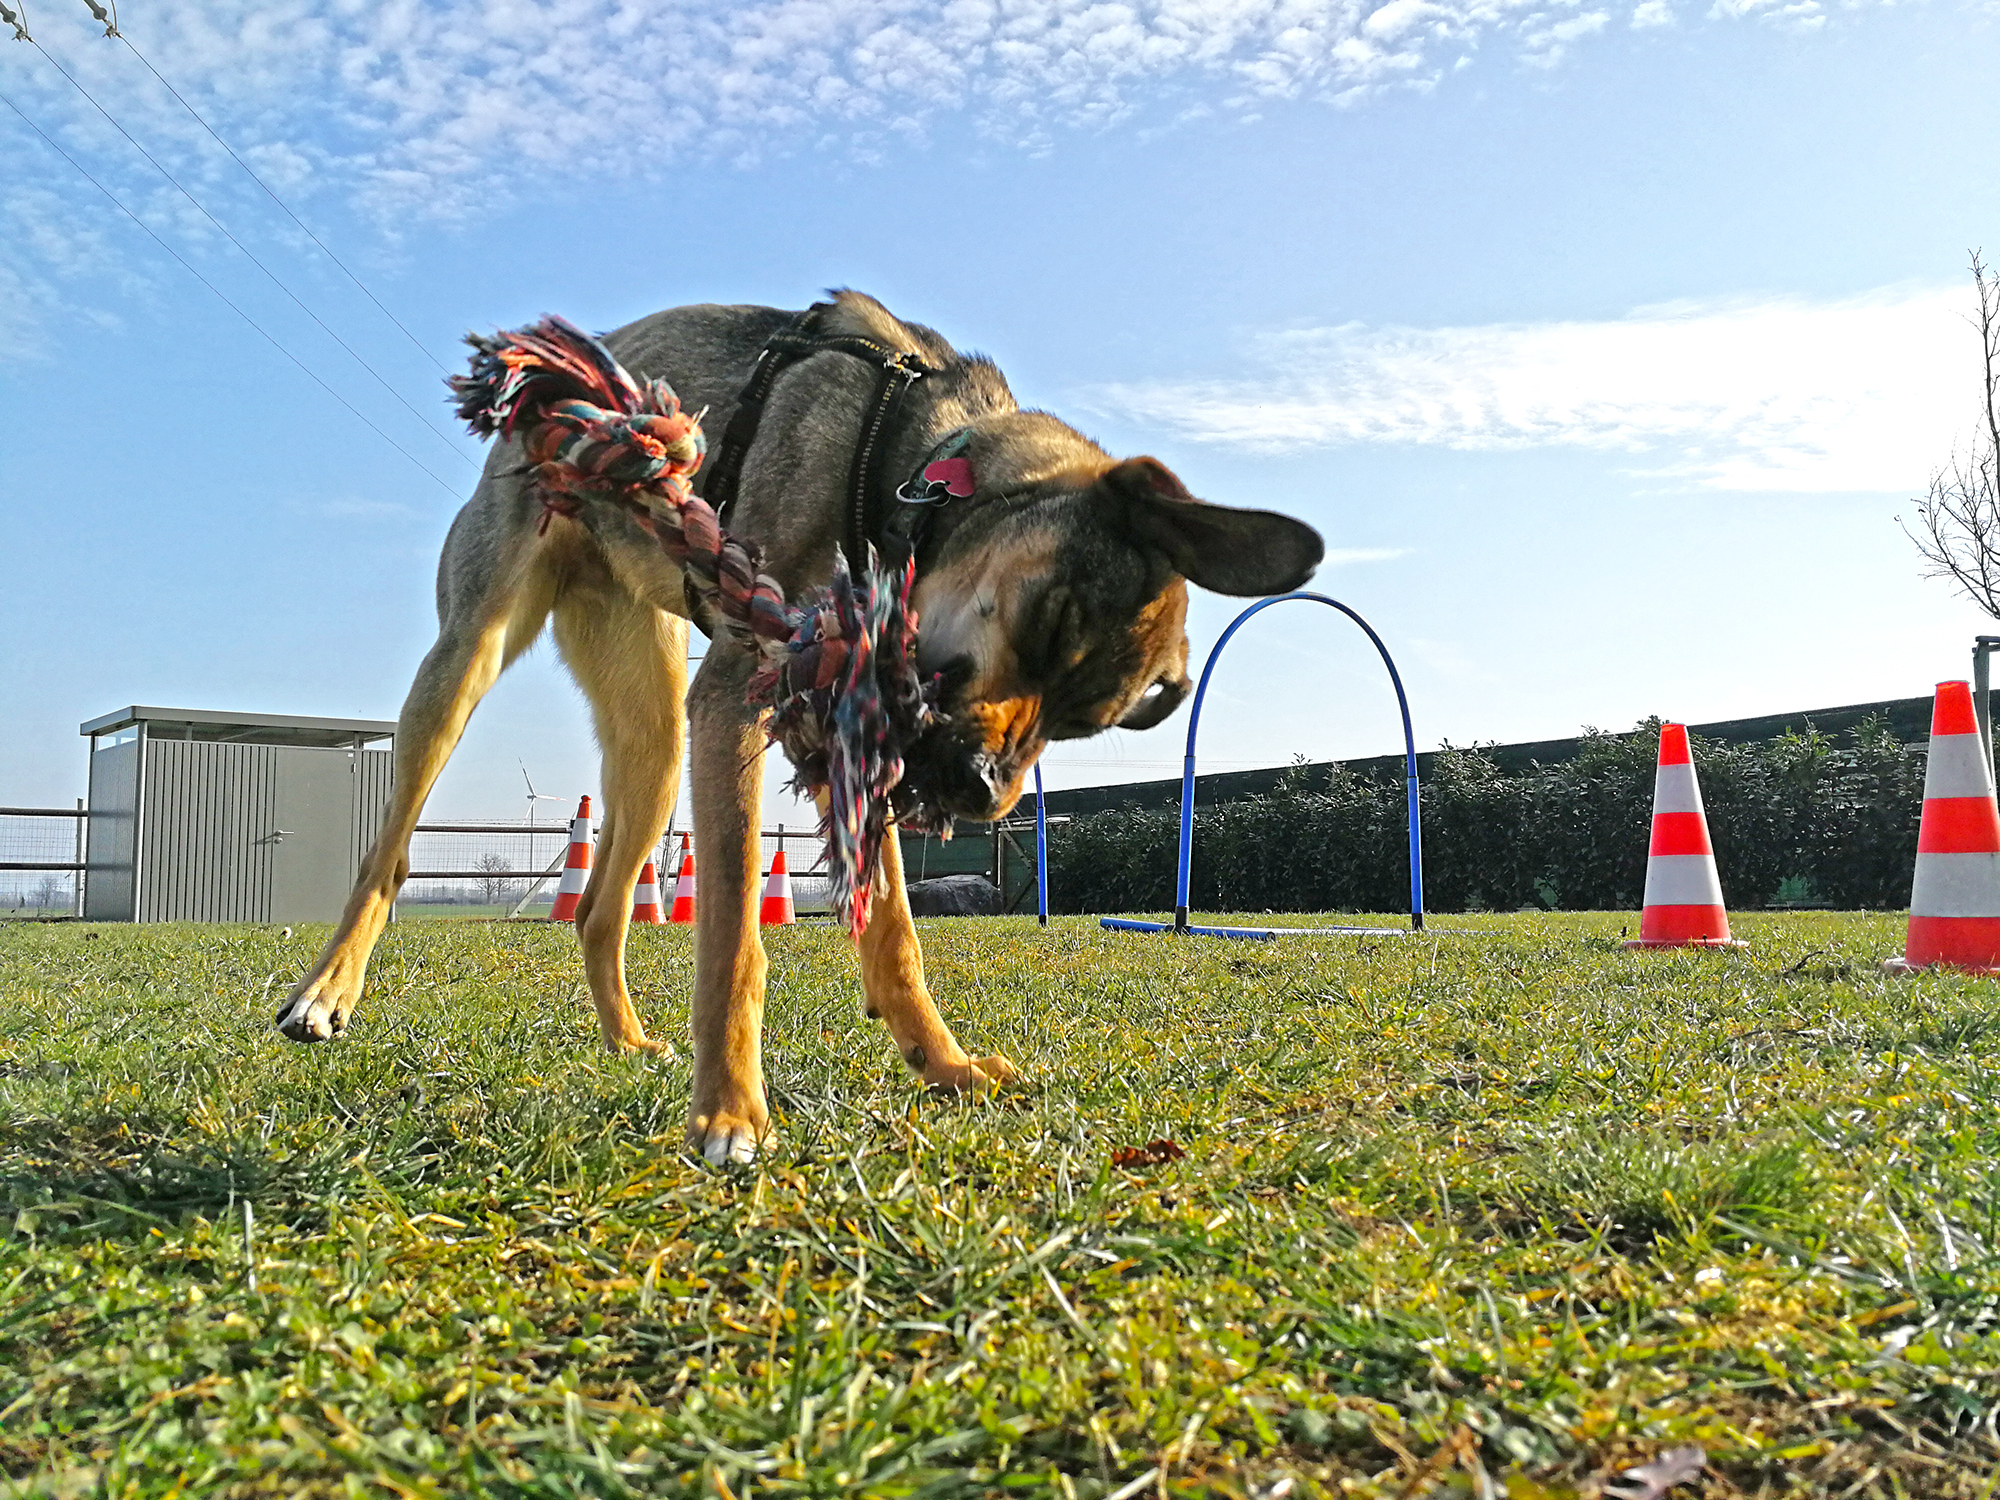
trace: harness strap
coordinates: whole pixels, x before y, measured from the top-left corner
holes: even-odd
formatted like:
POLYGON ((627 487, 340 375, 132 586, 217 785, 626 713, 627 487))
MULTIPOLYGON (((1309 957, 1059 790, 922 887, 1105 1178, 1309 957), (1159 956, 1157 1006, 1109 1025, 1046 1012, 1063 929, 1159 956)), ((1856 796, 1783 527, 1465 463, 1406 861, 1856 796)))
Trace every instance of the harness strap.
POLYGON ((755 437, 767 399, 778 375, 800 356, 790 343, 807 331, 817 312, 831 304, 816 304, 800 316, 790 328, 773 335, 760 352, 749 379, 739 393, 736 409, 725 429, 714 460, 708 467, 702 494, 726 526, 737 497, 742 464, 755 437))
POLYGON ((833 306, 820 302, 768 338, 743 388, 703 487, 705 497, 726 527, 738 496, 742 465, 754 440, 777 376, 799 359, 825 351, 841 352, 877 366, 880 372, 850 467, 842 544, 852 567, 863 566, 870 541, 879 534, 886 491, 881 472, 894 424, 910 387, 936 369, 920 357, 860 335, 818 335, 810 331, 819 314, 833 306))
POLYGON ((885 494, 880 472, 885 448, 907 391, 929 370, 920 362, 913 365, 902 362, 909 357, 898 355, 894 363, 885 363, 870 409, 870 416, 854 453, 849 476, 849 504, 843 541, 851 567, 866 557, 869 540, 882 534, 881 521, 885 494))

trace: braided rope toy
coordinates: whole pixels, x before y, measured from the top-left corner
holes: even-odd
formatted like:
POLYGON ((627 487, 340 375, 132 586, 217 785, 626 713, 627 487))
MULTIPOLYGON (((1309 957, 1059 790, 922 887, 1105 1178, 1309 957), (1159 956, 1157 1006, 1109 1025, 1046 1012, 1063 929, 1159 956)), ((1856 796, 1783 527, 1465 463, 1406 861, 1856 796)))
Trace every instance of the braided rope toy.
POLYGON ((915 663, 914 559, 899 570, 883 566, 871 545, 857 579, 837 549, 832 582, 792 604, 761 566, 760 550, 723 530, 713 509, 689 487, 706 451, 698 415, 685 414, 665 381, 636 382, 601 343, 553 315, 523 330, 466 338, 474 351, 469 374, 447 378, 459 415, 478 436, 522 434, 546 529, 553 515, 575 516, 592 499, 617 503, 659 543, 732 639, 759 659, 746 693, 750 705, 769 710, 764 731, 793 764, 793 787, 829 798, 821 831, 830 843, 831 905, 855 939, 865 929, 890 811, 905 825, 949 830, 949 818, 904 782, 905 750, 942 720, 936 708, 937 682, 920 676, 915 663))

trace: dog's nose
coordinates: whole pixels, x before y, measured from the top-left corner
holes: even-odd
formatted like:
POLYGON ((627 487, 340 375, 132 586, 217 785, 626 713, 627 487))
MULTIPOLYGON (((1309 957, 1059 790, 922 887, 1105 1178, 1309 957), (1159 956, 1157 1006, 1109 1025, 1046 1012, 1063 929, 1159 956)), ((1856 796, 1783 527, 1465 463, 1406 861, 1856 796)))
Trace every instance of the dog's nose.
POLYGON ((998 817, 1011 803, 1010 790, 1013 779, 1006 774, 998 760, 989 757, 981 767, 981 777, 986 787, 991 815, 998 817))
POLYGON ((997 761, 991 755, 977 754, 971 758, 967 768, 971 773, 963 783, 967 803, 977 804, 976 811, 969 806, 964 815, 975 821, 990 821, 997 816, 1004 792, 1004 781, 997 761))
POLYGON ((954 815, 969 821, 988 822, 1000 817, 1010 803, 1009 780, 998 760, 991 755, 977 753, 959 762, 957 771, 949 777, 950 785, 945 790, 944 800, 954 815))
POLYGON ((975 821, 993 821, 1009 813, 1018 801, 1021 778, 1020 769, 992 756, 979 756, 976 762, 976 768, 985 797, 986 807, 975 821))

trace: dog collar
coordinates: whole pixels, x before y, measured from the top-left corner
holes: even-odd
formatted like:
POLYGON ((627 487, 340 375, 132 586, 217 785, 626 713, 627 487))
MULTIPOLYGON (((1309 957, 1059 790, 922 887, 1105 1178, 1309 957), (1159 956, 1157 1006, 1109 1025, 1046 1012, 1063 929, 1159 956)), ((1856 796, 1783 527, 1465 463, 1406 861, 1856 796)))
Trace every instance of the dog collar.
POLYGON ((967 454, 973 434, 972 428, 957 428, 935 446, 895 494, 897 504, 883 526, 884 539, 900 542, 920 567, 936 518, 952 501, 970 498, 976 491, 976 477, 967 454))
POLYGON ((896 492, 896 499, 910 506, 941 505, 954 498, 968 498, 975 492, 976 484, 970 461, 964 455, 970 444, 973 429, 961 428, 951 433, 934 448, 909 479, 896 492))

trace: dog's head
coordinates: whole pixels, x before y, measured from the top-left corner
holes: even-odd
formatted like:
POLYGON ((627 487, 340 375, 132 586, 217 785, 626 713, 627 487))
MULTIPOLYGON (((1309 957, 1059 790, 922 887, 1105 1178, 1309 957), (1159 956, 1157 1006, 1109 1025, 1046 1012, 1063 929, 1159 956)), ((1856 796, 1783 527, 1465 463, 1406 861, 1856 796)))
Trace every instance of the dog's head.
MULTIPOLYGON (((942 676, 945 725, 912 749, 908 778, 950 813, 981 822, 1005 815, 1020 797, 1025 776, 1050 741, 1088 737, 1109 728, 1149 729, 1166 718, 1189 692, 1186 582, 1226 595, 1259 596, 1295 589, 1309 578, 1324 553, 1320 536, 1304 523, 1275 513, 1229 508, 1196 500, 1164 465, 1148 457, 1114 463, 1080 440, 1053 445, 1058 472, 1038 474, 1001 453, 973 451, 973 463, 1001 458, 999 483, 980 473, 978 498, 955 520, 916 587, 919 665, 942 676)), ((1014 419, 1030 429, 1003 446, 1018 450, 1042 416, 1027 412, 1014 419)))

